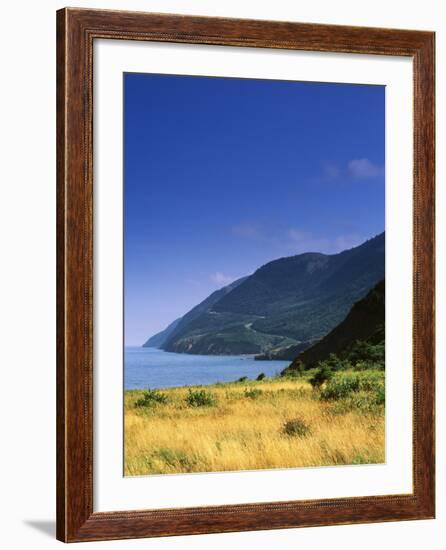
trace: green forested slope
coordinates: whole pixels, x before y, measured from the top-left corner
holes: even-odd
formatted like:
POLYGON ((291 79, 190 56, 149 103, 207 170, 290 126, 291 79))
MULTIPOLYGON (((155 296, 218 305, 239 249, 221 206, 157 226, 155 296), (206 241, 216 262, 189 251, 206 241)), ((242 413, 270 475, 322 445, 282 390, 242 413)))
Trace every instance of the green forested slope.
POLYGON ((322 361, 326 361, 334 354, 340 359, 347 359, 355 363, 355 359, 366 361, 384 360, 385 324, 385 284, 384 280, 378 283, 364 298, 355 303, 346 318, 328 334, 318 342, 298 355, 284 373, 289 373, 295 369, 299 370, 312 368, 322 361))
POLYGON ((366 295, 369 290, 384 277, 385 237, 383 233, 359 246, 334 255, 308 253, 276 260, 262 266, 253 274, 214 293, 184 316, 159 346, 167 351, 203 354, 241 354, 282 353, 287 348, 299 352, 329 332, 344 319, 354 303, 366 295))

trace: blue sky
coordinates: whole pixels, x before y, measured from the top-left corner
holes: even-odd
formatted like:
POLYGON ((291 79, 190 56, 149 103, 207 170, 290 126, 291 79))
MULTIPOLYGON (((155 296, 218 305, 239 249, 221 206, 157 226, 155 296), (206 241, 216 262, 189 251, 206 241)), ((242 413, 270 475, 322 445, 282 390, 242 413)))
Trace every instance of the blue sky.
POLYGON ((274 259, 310 251, 318 251, 331 254, 356 245, 384 230, 385 91, 379 86, 140 74, 126 73, 124 79, 125 309, 125 345, 139 345, 174 319, 182 315, 216 289, 274 259))

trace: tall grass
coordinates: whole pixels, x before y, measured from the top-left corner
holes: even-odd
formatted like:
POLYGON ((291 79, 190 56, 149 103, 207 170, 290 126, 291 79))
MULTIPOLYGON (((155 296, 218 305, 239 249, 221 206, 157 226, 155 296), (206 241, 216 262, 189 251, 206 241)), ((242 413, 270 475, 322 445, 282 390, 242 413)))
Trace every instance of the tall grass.
MULTIPOLYGON (((239 382, 200 387, 163 389, 166 399, 156 401, 156 406, 145 407, 136 405, 144 398, 144 391, 127 391, 125 395, 125 475, 132 475, 300 467, 345 464, 380 463, 384 461, 384 404, 374 397, 377 387, 364 381, 340 397, 327 397, 336 376, 316 390, 305 378, 282 378, 239 382), (196 406, 196 399, 202 403, 205 396, 212 395, 212 402, 204 406, 196 406), (364 400, 368 405, 360 407, 364 400)), ((381 387, 381 381, 374 380, 381 387)))

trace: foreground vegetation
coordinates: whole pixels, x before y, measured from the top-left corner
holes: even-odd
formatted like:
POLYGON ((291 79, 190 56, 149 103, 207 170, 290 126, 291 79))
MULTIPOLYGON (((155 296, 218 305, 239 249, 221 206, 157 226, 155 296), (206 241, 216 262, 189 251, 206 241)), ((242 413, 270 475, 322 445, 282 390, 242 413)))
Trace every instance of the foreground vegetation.
POLYGON ((379 364, 371 365, 341 363, 333 356, 330 361, 319 364, 317 368, 305 371, 294 370, 291 376, 268 378, 261 375, 254 381, 242 379, 237 382, 159 390, 130 390, 125 393, 125 475, 131 475, 260 469, 374 463, 384 463, 384 371, 379 364))

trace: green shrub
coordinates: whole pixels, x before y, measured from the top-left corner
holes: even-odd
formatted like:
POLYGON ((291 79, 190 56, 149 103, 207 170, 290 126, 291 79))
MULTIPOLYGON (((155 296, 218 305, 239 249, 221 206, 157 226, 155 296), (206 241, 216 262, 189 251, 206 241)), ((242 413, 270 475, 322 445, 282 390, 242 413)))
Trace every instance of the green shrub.
POLYGON ((187 404, 192 407, 207 407, 216 405, 217 401, 215 395, 205 390, 192 390, 190 388, 186 399, 187 404))
POLYGON ((359 361, 352 367, 356 371, 369 371, 384 370, 385 367, 384 362, 380 363, 373 362, 367 361, 359 361))
POLYGON ((350 349, 347 355, 347 359, 354 365, 360 363, 379 364, 380 368, 384 368, 385 356, 385 343, 381 342, 377 344, 373 344, 369 342, 357 340, 350 349))
POLYGON ((264 374, 263 372, 259 374, 256 379, 257 381, 261 381, 261 380, 265 379, 266 376, 265 373, 264 374))
POLYGON ((251 399, 255 399, 259 397, 263 394, 263 391, 261 389, 253 388, 251 389, 245 389, 244 396, 251 399))
POLYGON ((314 374, 309 380, 310 383, 314 389, 320 389, 323 384, 329 380, 332 376, 332 372, 328 365, 324 362, 320 362, 318 367, 314 374))
POLYGON ((348 397, 351 393, 359 390, 360 383, 359 378, 359 374, 355 373, 342 373, 344 374, 334 376, 327 384, 321 393, 321 398, 325 400, 338 400, 342 398, 348 397))
POLYGON ((330 401, 331 405, 329 410, 330 414, 341 415, 353 412, 357 414, 369 416, 372 415, 381 415, 383 402, 379 398, 379 391, 375 394, 361 391, 352 394, 346 398, 339 400, 334 400, 330 401))
POLYGON ((382 371, 364 371, 362 372, 340 372, 335 374, 327 383, 325 387, 321 392, 321 399, 326 400, 335 400, 344 399, 359 393, 371 394, 366 396, 366 400, 379 404, 384 404, 385 397, 384 374, 382 371))
POLYGON ((298 418, 291 419, 285 422, 283 426, 283 433, 288 436, 293 437, 305 437, 311 433, 311 430, 307 423, 301 418, 297 417, 298 418))
POLYGON ((319 363, 322 363, 329 369, 333 371, 346 370, 352 367, 348 359, 342 359, 338 357, 335 353, 331 353, 328 358, 324 361, 319 363))
POLYGON ((247 376, 243 376, 241 377, 236 381, 240 383, 242 382, 246 382, 248 379, 248 377, 247 376))
POLYGON ((295 378, 300 378, 302 375, 301 371, 293 368, 292 369, 288 367, 288 368, 283 370, 280 375, 281 377, 286 378, 294 379, 295 378))
POLYGON ((295 374, 297 376, 301 376, 304 374, 305 370, 305 366, 303 362, 299 360, 296 363, 294 366, 295 374))
POLYGON ((384 405, 385 403, 385 388, 384 384, 377 388, 376 395, 376 404, 379 405, 384 405))
POLYGON ((143 397, 139 399, 135 402, 135 407, 152 407, 158 404, 165 404, 168 402, 168 398, 166 394, 156 390, 147 389, 143 394, 143 397))

